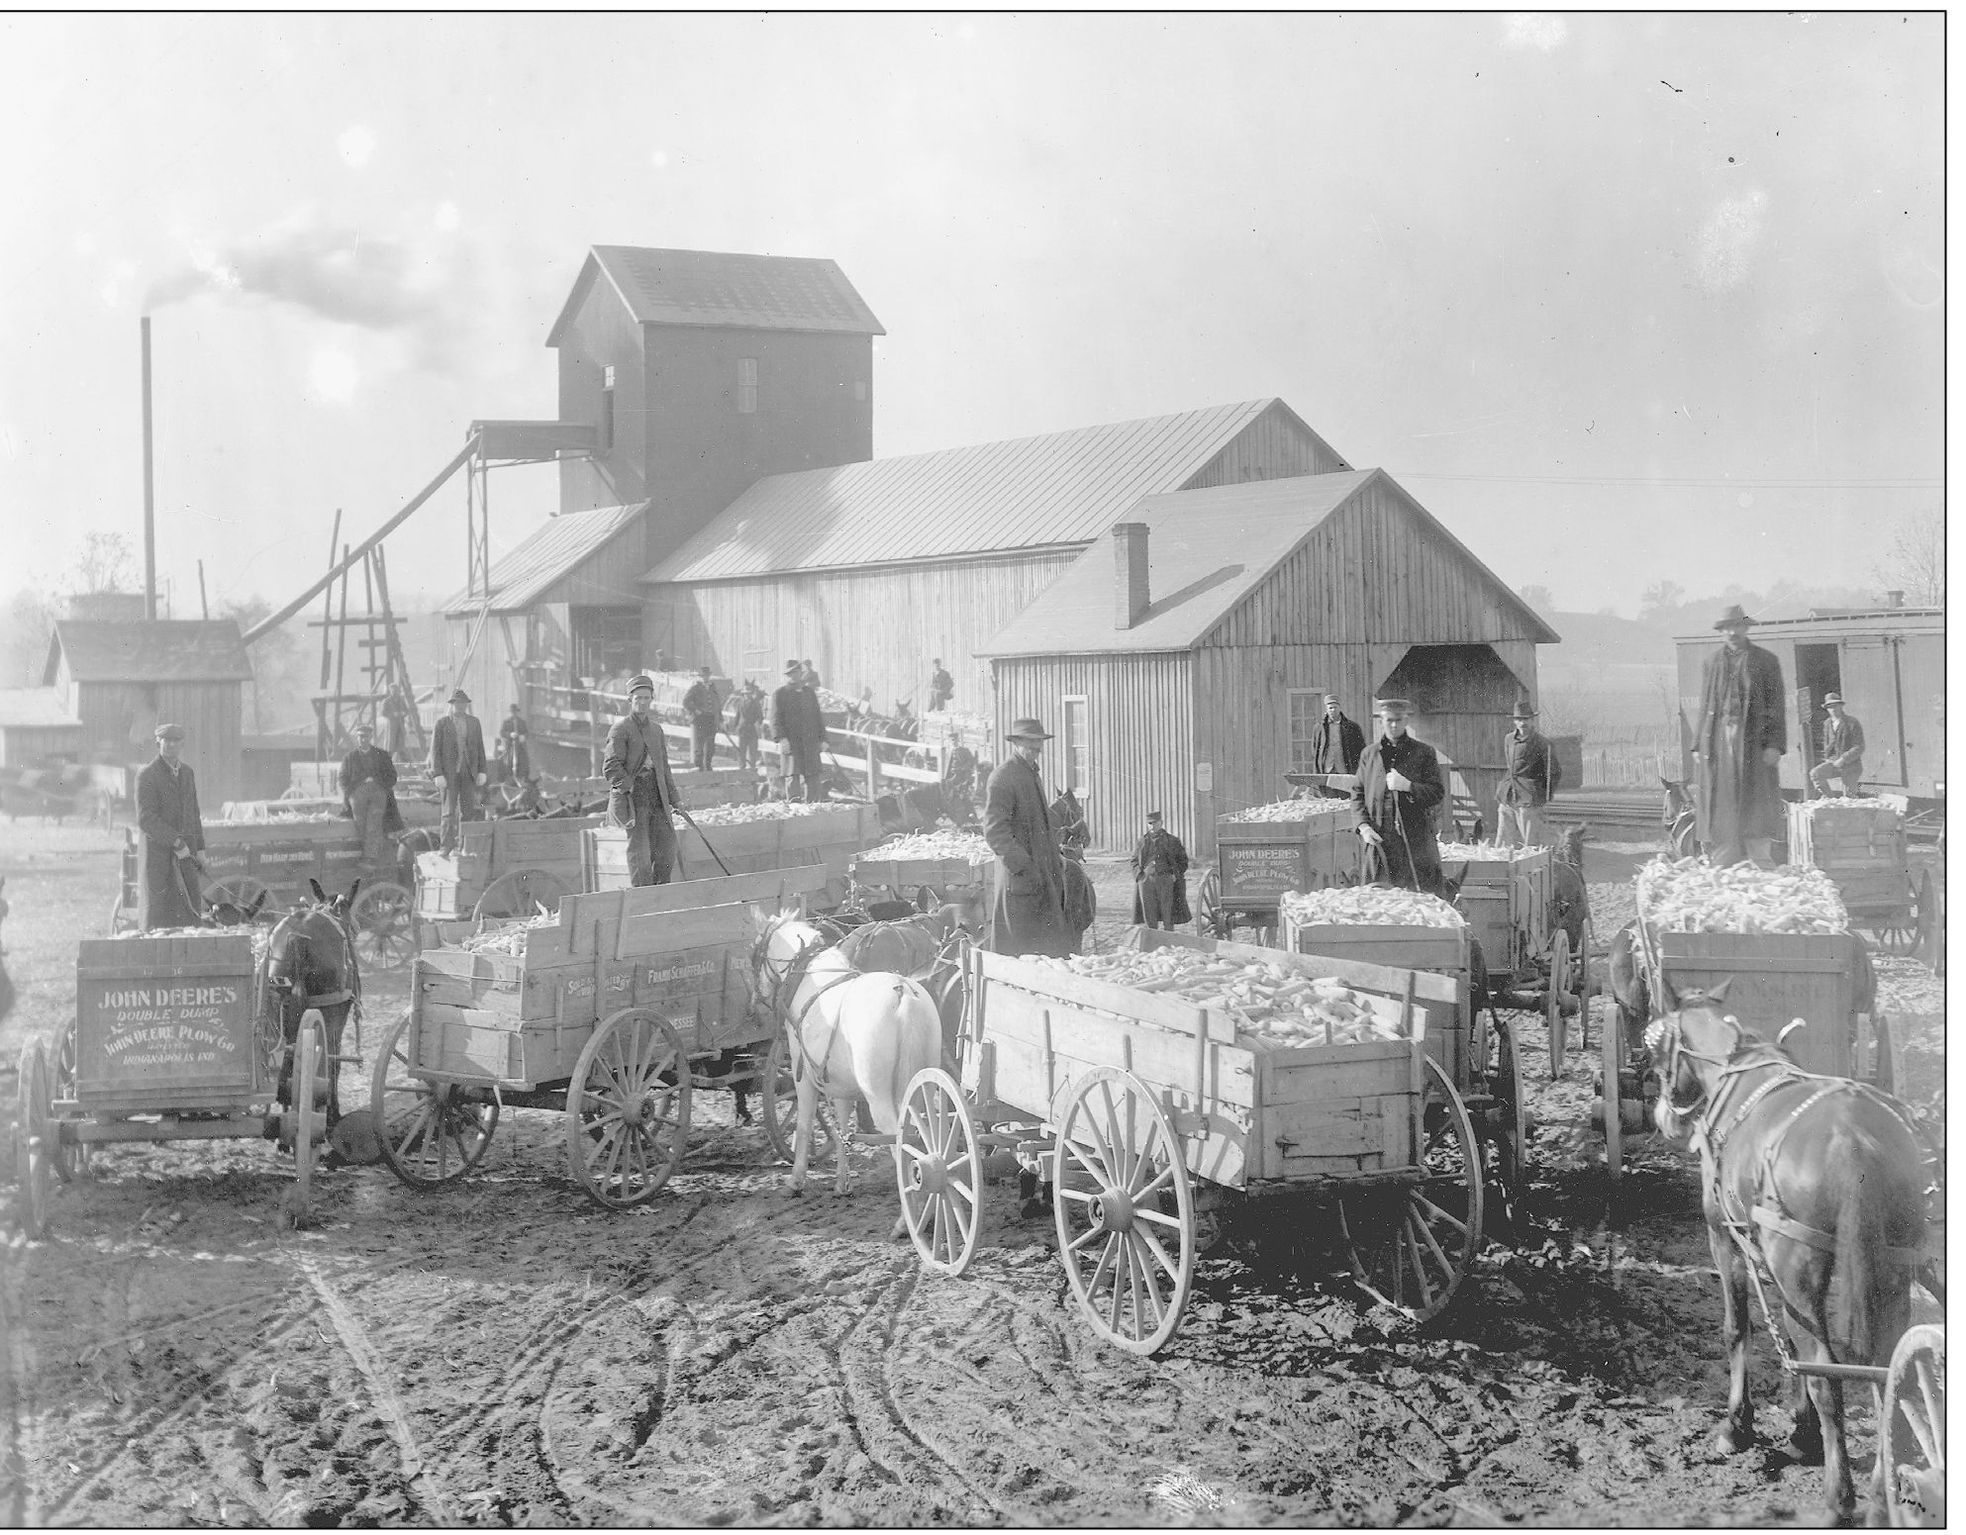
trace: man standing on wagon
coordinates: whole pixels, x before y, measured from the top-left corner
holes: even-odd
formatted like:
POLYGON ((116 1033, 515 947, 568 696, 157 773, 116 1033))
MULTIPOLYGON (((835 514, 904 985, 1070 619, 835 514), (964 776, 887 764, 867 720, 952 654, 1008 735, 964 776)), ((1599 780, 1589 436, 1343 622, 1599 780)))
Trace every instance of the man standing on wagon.
POLYGON ((389 874, 393 861, 388 850, 388 834, 404 830, 393 790, 398 776, 389 753, 373 745, 373 727, 365 720, 354 725, 356 748, 346 755, 340 767, 339 784, 344 806, 362 837, 364 876, 372 880, 389 874))
POLYGON ((1772 867, 1772 845, 1784 813, 1778 775, 1780 759, 1787 748, 1782 672, 1777 657, 1748 641, 1748 630, 1755 621, 1736 603, 1713 626, 1724 634, 1724 644, 1704 664, 1700 711, 1693 741, 1698 783, 1696 805, 1701 837, 1714 863, 1728 866, 1745 860, 1772 867))
POLYGON ((193 770, 181 760, 185 732, 180 725, 165 723, 155 728, 158 756, 139 773, 136 789, 138 825, 144 839, 143 856, 144 877, 140 898, 139 921, 142 931, 193 926, 200 921, 197 871, 206 871, 205 844, 193 770))
POLYGON ((480 820, 479 793, 486 784, 487 761, 481 724, 469 711, 470 697, 461 687, 450 696, 450 713, 438 719, 432 734, 429 767, 435 785, 443 792, 440 851, 449 854, 458 846, 460 822, 480 820))
POLYGON ((1045 741, 1053 738, 1036 718, 1017 719, 1008 734, 1011 756, 992 773, 986 791, 982 833, 996 857, 988 947, 995 953, 1065 956, 1076 952, 1075 936, 1066 919, 1064 862, 1047 806, 1037 765, 1045 741))
POLYGON ((675 864, 677 842, 673 816, 683 808, 668 760, 666 738, 659 722, 652 715, 654 688, 652 677, 642 673, 630 681, 630 712, 610 729, 602 770, 610 788, 609 816, 627 831, 627 857, 631 886, 648 886, 668 882, 675 864))
POLYGON ((1549 741, 1535 728, 1535 708, 1526 698, 1518 701, 1513 712, 1513 731, 1504 743, 1508 772, 1497 794, 1497 842, 1526 848, 1550 845, 1544 811, 1561 781, 1561 770, 1549 741))
POLYGON ((1407 722, 1411 707, 1407 700, 1390 698, 1377 703, 1383 726, 1381 737, 1367 748, 1360 760, 1358 781, 1351 791, 1354 825, 1367 850, 1367 864, 1376 862, 1381 882, 1439 896, 1444 888, 1434 813, 1446 796, 1434 748, 1408 733, 1407 722))
POLYGON ((806 681, 806 667, 794 659, 785 668, 786 681, 773 695, 771 719, 773 736, 780 746, 780 769, 784 779, 785 797, 811 801, 823 798, 821 755, 825 738, 824 719, 814 691, 806 681), (796 796, 792 786, 795 779, 800 783, 796 796))

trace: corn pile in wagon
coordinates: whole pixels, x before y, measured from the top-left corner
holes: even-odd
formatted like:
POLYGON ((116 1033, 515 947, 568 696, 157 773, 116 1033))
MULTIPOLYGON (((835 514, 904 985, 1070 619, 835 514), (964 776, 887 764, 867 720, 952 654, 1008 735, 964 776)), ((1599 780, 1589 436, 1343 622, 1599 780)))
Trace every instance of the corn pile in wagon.
POLYGON ((1549 853, 1550 849, 1544 846, 1519 847, 1512 845, 1449 842, 1443 841, 1438 844, 1439 855, 1444 862, 1477 861, 1515 862, 1549 853))
POLYGON ((1467 926, 1463 915, 1450 904, 1434 896, 1398 888, 1365 885, 1286 894, 1280 900, 1281 916, 1300 925, 1401 926, 1459 929, 1467 926))
POLYGON ((1326 798, 1286 799, 1252 807, 1221 817, 1221 821, 1233 823, 1309 820, 1319 816, 1350 812, 1350 800, 1326 798))
POLYGON ((959 861, 975 864, 989 863, 995 857, 984 837, 976 833, 945 829, 905 835, 885 842, 860 854, 863 859, 893 861, 916 860, 959 861))
POLYGON ((1849 933, 1849 919, 1836 885, 1822 870, 1801 865, 1762 869, 1750 863, 1716 867, 1702 856, 1675 860, 1660 856, 1640 869, 1636 881, 1637 906, 1648 928, 1655 932, 1695 932, 1819 935, 1849 933))
POLYGON ((558 924, 558 913, 545 913, 523 920, 500 924, 459 940, 454 946, 460 949, 480 953, 495 953, 516 957, 524 955, 529 934, 533 929, 558 924))
POLYGON ((1149 950, 1041 959, 1042 964, 1133 989, 1175 997, 1229 1014, 1240 1030, 1267 1044, 1285 1048, 1398 1040, 1404 1037, 1393 1021, 1370 1010, 1365 996, 1335 978, 1305 976, 1273 963, 1236 959, 1174 946, 1149 950))
POLYGON ((715 806, 689 812, 697 824, 709 826, 747 824, 764 821, 793 819, 813 815, 837 808, 824 802, 780 801, 767 801, 755 803, 715 806))

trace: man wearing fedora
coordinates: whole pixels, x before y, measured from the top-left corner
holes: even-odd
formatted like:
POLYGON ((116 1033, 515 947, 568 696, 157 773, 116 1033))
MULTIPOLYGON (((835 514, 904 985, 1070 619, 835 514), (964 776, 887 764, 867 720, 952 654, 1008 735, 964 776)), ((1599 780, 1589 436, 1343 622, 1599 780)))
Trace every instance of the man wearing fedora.
POLYGON ((772 735, 779 744, 785 797, 814 801, 824 797, 822 756, 826 728, 816 694, 807 680, 807 667, 795 658, 785 664, 785 681, 773 694, 771 716, 772 735), (795 797, 794 782, 799 784, 795 797))
POLYGON ((1545 809, 1561 781, 1561 770, 1549 741, 1535 727, 1536 710, 1526 697, 1517 701, 1513 713, 1513 729, 1505 742, 1506 776, 1498 792, 1497 842, 1504 846, 1536 847, 1549 846, 1545 809))
POLYGON ((1832 778, 1838 780, 1841 794, 1860 798, 1865 739, 1862 726, 1856 718, 1846 713, 1844 699, 1839 692, 1830 692, 1823 701, 1828 714, 1821 727, 1821 760, 1810 771, 1809 777, 1818 797, 1828 797, 1832 778))
POLYGON ((1192 919, 1185 894, 1185 877, 1190 860, 1180 839, 1165 829, 1163 813, 1157 809, 1147 813, 1147 827, 1133 854, 1132 865, 1136 880, 1133 922, 1170 931, 1192 919))
POLYGON ((1767 867, 1772 864, 1772 844, 1784 815, 1778 775, 1780 758, 1787 748, 1783 677, 1777 657, 1749 642, 1748 631, 1755 621, 1736 603, 1714 624, 1724 637, 1723 646, 1708 658, 1703 669, 1701 703, 1693 739, 1697 778, 1696 805, 1701 837, 1713 862, 1725 865, 1750 860, 1767 867))
POLYGON ((996 858, 988 947, 995 953, 1064 956, 1076 952, 1076 937, 1066 918, 1066 874, 1038 768, 1044 742, 1052 738, 1036 718, 1016 719, 1007 735, 1011 754, 990 776, 986 790, 983 833, 996 858))
POLYGON ((1408 733, 1407 722, 1412 707, 1406 699, 1386 698, 1377 702, 1383 732, 1361 757, 1357 782, 1350 792, 1354 826, 1365 848, 1364 865, 1374 881, 1436 895, 1443 893, 1442 869, 1435 827, 1436 811, 1446 794, 1434 748, 1408 733))
POLYGON ((199 871, 207 871, 201 816, 193 770, 181 760, 186 731, 175 723, 161 723, 155 730, 158 756, 139 773, 136 788, 137 820, 143 839, 144 876, 139 905, 139 925, 143 931, 194 926, 200 922, 199 871))
POLYGON ((611 727, 603 760, 603 774, 609 784, 609 816, 627 831, 627 858, 631 886, 642 887, 668 882, 675 864, 677 841, 673 818, 683 807, 668 759, 666 736, 652 713, 654 682, 648 674, 640 674, 629 681, 630 713, 611 727))
POLYGON ((458 846, 460 822, 480 819, 478 796, 487 781, 487 759, 480 721, 470 713, 471 698, 461 687, 450 696, 448 714, 437 719, 432 736, 428 769, 442 794, 440 851, 449 854, 458 846))

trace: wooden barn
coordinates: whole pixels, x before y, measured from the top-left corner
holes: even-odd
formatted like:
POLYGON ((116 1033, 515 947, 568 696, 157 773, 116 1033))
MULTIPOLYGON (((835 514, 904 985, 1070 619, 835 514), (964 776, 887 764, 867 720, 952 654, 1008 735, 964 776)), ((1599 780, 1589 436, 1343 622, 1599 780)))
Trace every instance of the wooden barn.
POLYGON ((1271 398, 1129 422, 761 478, 648 575, 647 643, 735 676, 750 674, 771 685, 788 657, 812 658, 827 685, 849 694, 869 685, 883 711, 899 699, 922 707, 932 658, 941 657, 955 678, 955 707, 989 715, 990 668, 974 649, 1037 598, 1143 495, 1341 471, 1346 462, 1282 401, 1271 398))
POLYGON ((1212 856, 1214 817, 1283 796, 1283 772, 1304 766, 1327 691, 1368 729, 1374 696, 1404 696, 1415 705, 1414 732, 1456 762, 1484 805, 1493 799, 1513 702, 1537 691, 1536 648, 1560 637, 1422 506, 1380 469, 1327 473, 1142 496, 1026 608, 977 650, 994 668, 996 727, 1035 714, 1058 736, 1047 750, 1047 782, 1082 790, 1097 845, 1124 848, 1155 808, 1198 857, 1212 856))
POLYGON ((43 683, 54 689, 63 710, 82 722, 81 756, 91 762, 140 765, 154 755, 153 731, 159 722, 174 721, 186 729, 185 760, 196 769, 203 809, 214 816, 223 801, 241 797, 242 690, 253 674, 238 625, 233 621, 101 621, 65 619, 55 623, 43 683))
POLYGON ((24 769, 83 759, 87 732, 80 718, 69 709, 58 689, 47 687, 0 689, 0 768, 24 769))

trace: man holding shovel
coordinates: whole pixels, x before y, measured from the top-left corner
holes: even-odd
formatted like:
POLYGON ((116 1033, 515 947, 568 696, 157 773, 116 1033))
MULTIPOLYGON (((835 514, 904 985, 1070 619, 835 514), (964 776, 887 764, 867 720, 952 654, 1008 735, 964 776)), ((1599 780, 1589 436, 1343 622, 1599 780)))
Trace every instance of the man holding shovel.
POLYGON ((144 839, 144 875, 139 914, 142 931, 195 926, 200 922, 202 884, 199 875, 206 870, 205 844, 193 770, 181 760, 186 731, 178 724, 164 723, 155 732, 159 756, 140 772, 137 782, 138 825, 144 839))
POLYGON ((651 712, 654 689, 652 679, 643 673, 630 681, 630 713, 611 728, 602 768, 610 789, 609 816, 617 825, 627 829, 627 855, 631 886, 646 886, 668 882, 675 864, 677 845, 674 817, 684 811, 667 757, 666 736, 651 712))

